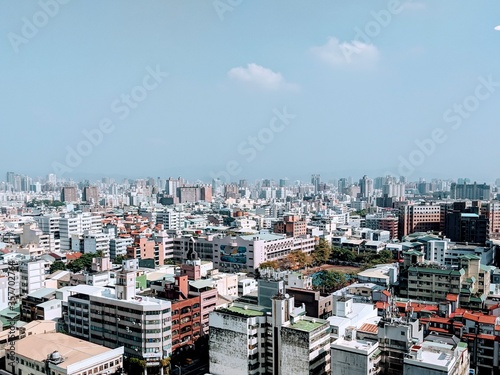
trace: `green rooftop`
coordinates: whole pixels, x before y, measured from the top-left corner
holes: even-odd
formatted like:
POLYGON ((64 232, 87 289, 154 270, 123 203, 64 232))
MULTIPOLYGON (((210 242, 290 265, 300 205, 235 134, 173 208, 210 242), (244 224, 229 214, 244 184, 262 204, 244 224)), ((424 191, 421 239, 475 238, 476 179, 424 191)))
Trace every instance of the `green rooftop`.
POLYGON ((316 329, 321 327, 324 323, 323 321, 318 322, 314 322, 309 320, 305 320, 301 319, 301 320, 296 321, 288 327, 295 329, 310 332, 316 329))
POLYGON ((242 315, 251 317, 256 316, 262 316, 266 313, 265 312, 257 309, 253 309, 250 307, 246 309, 243 307, 232 306, 228 308, 225 310, 242 315))

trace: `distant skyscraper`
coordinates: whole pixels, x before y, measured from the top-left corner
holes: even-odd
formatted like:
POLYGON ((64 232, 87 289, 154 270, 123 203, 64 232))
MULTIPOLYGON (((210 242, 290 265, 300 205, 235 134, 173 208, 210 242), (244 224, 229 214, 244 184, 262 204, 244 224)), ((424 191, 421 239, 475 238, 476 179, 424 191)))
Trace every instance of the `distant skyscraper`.
POLYGON ((166 181, 165 190, 168 195, 171 195, 176 196, 177 192, 177 188, 181 187, 181 183, 180 178, 178 179, 174 179, 170 178, 166 181))
POLYGON ((67 186, 62 188, 61 193, 61 201, 64 202, 77 202, 78 200, 78 192, 76 187, 74 186, 67 186))
POLYGON ((15 173, 13 172, 7 172, 6 176, 6 180, 7 184, 13 185, 14 183, 14 179, 15 173))
POLYGON ((373 193, 373 180, 369 178, 365 175, 360 181, 359 183, 360 187, 360 193, 362 198, 366 198, 370 197, 373 193))
POLYGON ((318 174, 313 174, 311 177, 311 183, 313 184, 314 188, 314 192, 317 193, 319 192, 320 188, 320 175, 318 174))
POLYGON ((99 203, 99 192, 97 187, 95 186, 87 186, 83 188, 82 199, 82 201, 95 204, 99 203))
POLYGON ((282 179, 280 179, 279 184, 280 187, 287 187, 288 185, 288 179, 286 178, 282 179))
POLYGON ((47 183, 54 185, 57 183, 57 179, 55 174, 48 174, 47 177, 47 183))
POLYGON ((451 188, 451 199, 461 199, 484 200, 490 200, 491 190, 491 186, 484 184, 477 184, 475 181, 474 184, 460 184, 452 183, 451 188))
POLYGON ((345 190, 348 186, 348 182, 346 178, 340 178, 338 182, 338 191, 340 194, 344 194, 345 192, 345 190))

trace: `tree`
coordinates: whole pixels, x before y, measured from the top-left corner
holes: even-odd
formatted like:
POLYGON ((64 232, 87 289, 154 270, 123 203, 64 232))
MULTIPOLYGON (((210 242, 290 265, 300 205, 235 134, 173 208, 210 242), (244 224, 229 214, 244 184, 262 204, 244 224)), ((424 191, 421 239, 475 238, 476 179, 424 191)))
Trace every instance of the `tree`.
POLYGON ((264 262, 259 265, 259 269, 271 268, 275 270, 279 269, 280 267, 279 263, 275 260, 272 260, 264 262))
POLYGON ((66 270, 66 266, 62 261, 58 260, 57 260, 53 262, 50 267, 50 274, 51 274, 57 271, 62 270, 66 270))
POLYGON ((388 263, 393 261, 394 259, 392 252, 389 250, 382 250, 378 255, 382 263, 388 263))
POLYGON ((302 269, 312 264, 313 260, 311 256, 308 254, 300 250, 296 250, 287 255, 286 259, 289 263, 292 270, 302 269))
POLYGON ((98 254, 92 254, 88 253, 86 254, 81 254, 83 255, 79 258, 71 262, 67 265, 67 267, 71 272, 75 273, 79 272, 83 270, 89 270, 91 267, 93 258, 98 257, 98 254))
POLYGON ((117 264, 121 265, 122 263, 126 258, 124 256, 120 255, 119 255, 114 258, 112 263, 115 264, 117 264))
POLYGON ((313 285, 316 290, 320 290, 323 294, 331 292, 342 288, 347 285, 347 281, 344 273, 336 271, 320 271, 314 275, 313 280, 313 285))
POLYGON ((320 240, 317 246, 316 246, 312 256, 313 256, 314 262, 316 265, 320 265, 326 263, 330 258, 331 253, 332 251, 332 247, 329 242, 324 239, 320 239, 320 240))
POLYGON ((128 373, 131 374, 142 374, 144 373, 144 369, 146 366, 146 361, 138 358, 133 357, 128 359, 127 363, 125 364, 128 369, 128 373))

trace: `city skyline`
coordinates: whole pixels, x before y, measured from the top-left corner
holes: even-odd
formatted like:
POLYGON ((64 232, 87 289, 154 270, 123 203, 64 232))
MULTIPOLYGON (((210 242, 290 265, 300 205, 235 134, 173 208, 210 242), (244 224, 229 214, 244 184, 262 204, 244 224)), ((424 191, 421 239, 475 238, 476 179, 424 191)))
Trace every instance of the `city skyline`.
POLYGON ((346 176, 408 176, 408 180, 469 177, 474 182, 493 182, 498 176, 491 162, 500 156, 495 140, 498 122, 500 35, 500 4, 478 7, 471 3, 408 1, 317 2, 313 8, 300 1, 214 1, 196 5, 169 1, 141 3, 129 1, 102 3, 98 11, 87 3, 61 0, 25 1, 14 6, 0 5, 1 35, 0 81, 5 89, 0 95, 4 107, 0 114, 4 137, 1 175, 11 170, 32 176, 50 173, 74 179, 96 176, 182 176, 209 181, 215 176, 229 175, 231 181, 281 175, 293 180, 308 180, 311 173, 320 173, 325 180, 346 176))

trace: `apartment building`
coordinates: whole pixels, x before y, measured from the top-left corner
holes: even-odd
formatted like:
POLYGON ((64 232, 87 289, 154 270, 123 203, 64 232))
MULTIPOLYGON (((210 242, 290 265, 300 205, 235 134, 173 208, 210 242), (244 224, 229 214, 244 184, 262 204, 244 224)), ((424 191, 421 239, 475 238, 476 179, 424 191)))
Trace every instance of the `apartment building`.
POLYGON ((44 287, 44 283, 46 275, 46 266, 47 262, 43 260, 37 261, 27 261, 19 263, 20 285, 20 295, 22 296, 27 295, 35 291, 44 287))
POLYGON ((473 184, 469 184, 465 183, 461 184, 453 183, 451 185, 451 199, 463 199, 480 200, 484 200, 489 201, 491 197, 491 187, 486 184, 477 184, 475 181, 473 184))
POLYGON ((189 296, 188 276, 175 276, 173 283, 166 283, 164 291, 166 298, 171 302, 172 308, 172 352, 175 353, 180 348, 184 346, 193 345, 196 340, 203 334, 201 323, 201 300, 199 295, 195 296, 189 296))
POLYGON ((133 237, 129 236, 121 236, 114 238, 110 239, 109 244, 109 251, 110 257, 113 261, 116 257, 121 256, 126 256, 127 254, 127 248, 133 245, 134 240, 133 237))
MULTIPOLYGON (((57 215, 42 215, 40 216, 35 216, 34 219, 37 224, 43 235, 48 236, 49 241, 49 245, 50 251, 56 252, 60 250, 60 230, 59 225, 60 217, 57 215)), ((40 242, 44 242, 44 240, 40 239, 40 242)))
POLYGON ((357 339, 354 327, 350 327, 346 332, 345 337, 337 338, 331 345, 331 361, 332 375, 375 375, 379 374, 380 370, 381 352, 377 341, 357 339))
POLYGON ((99 191, 98 187, 94 186, 87 186, 83 188, 82 195, 82 201, 92 204, 96 205, 99 204, 99 191))
POLYGON ((60 245, 61 250, 68 251, 72 249, 71 242, 72 235, 82 235, 86 232, 91 233, 102 233, 102 224, 100 216, 95 216, 90 213, 66 213, 60 218, 59 223, 60 245))
POLYGON ((86 255, 88 253, 92 254, 101 253, 108 258, 110 254, 110 239, 108 234, 104 233, 97 233, 86 231, 83 235, 83 251, 86 255))
POLYGON ((76 186, 66 186, 61 189, 61 201, 64 202, 71 203, 75 203, 79 201, 79 197, 78 190, 76 186))
POLYGON ((280 234, 284 234, 288 237, 300 237, 306 235, 307 228, 306 221, 302 219, 297 215, 285 215, 282 220, 277 221, 274 225, 274 233, 280 234))
POLYGON ((426 375, 430 374, 435 375, 469 375, 469 355, 466 343, 460 343, 456 345, 445 343, 425 341, 412 346, 409 353, 404 359, 403 375, 426 375))
POLYGON ((441 231, 444 229, 444 213, 445 211, 443 207, 438 205, 423 204, 425 205, 404 205, 400 207, 399 220, 399 225, 398 234, 400 238, 416 232, 441 231))
POLYGON ((381 361, 381 373, 389 375, 399 375, 403 373, 404 369, 404 359, 411 347, 423 341, 423 328, 420 324, 419 320, 411 317, 403 318, 395 317, 390 313, 379 322, 378 329, 378 337, 379 347, 382 356, 381 361))
POLYGON ((187 214, 184 212, 178 211, 171 209, 167 209, 165 210, 156 212, 156 224, 162 224, 165 230, 177 230, 182 229, 182 225, 184 218, 187 214))
POLYGON ((80 285, 73 287, 64 310, 65 322, 65 328, 70 335, 101 345, 112 348, 123 346, 125 355, 146 361, 146 369, 150 367, 161 367, 161 359, 169 357, 172 352, 172 345, 171 302, 155 298, 136 296, 136 264, 132 261, 125 261, 123 270, 117 274, 115 290, 109 288, 80 285))
POLYGON ((21 320, 28 322, 35 320, 56 320, 62 317, 62 301, 55 299, 56 289, 50 288, 41 288, 29 294, 21 299, 21 306, 20 310, 21 314, 21 320))
POLYGON ((254 375, 259 374, 294 374, 298 375, 315 374, 322 375, 330 374, 330 328, 327 321, 294 314, 294 304, 293 299, 281 294, 274 297, 272 309, 263 308, 256 305, 248 305, 233 303, 228 308, 217 310, 210 314, 210 373, 225 375, 246 374, 254 375))
POLYGON ((500 202, 496 201, 492 201, 490 202, 482 202, 480 209, 480 214, 486 216, 488 220, 489 226, 489 239, 500 239, 500 202))
POLYGON ((484 302, 489 291, 490 279, 490 267, 481 265, 481 258, 475 255, 464 255, 459 257, 459 269, 431 266, 425 264, 423 259, 424 255, 422 252, 412 251, 404 253, 404 265, 400 273, 399 296, 412 299, 421 299, 429 301, 444 301, 450 295, 455 295, 459 296, 459 302, 461 307, 473 309, 480 309, 484 307, 484 302))
POLYGON ((165 252, 163 248, 157 243, 153 237, 141 234, 141 235, 136 236, 132 245, 127 247, 127 257, 130 259, 136 259, 140 260, 149 259, 153 259, 156 266, 163 265, 165 258, 165 252))
POLYGON ((391 214, 387 214, 370 214, 366 215, 364 227, 370 229, 377 230, 388 231, 390 239, 397 239, 399 235, 398 229, 399 221, 398 217, 391 214))

